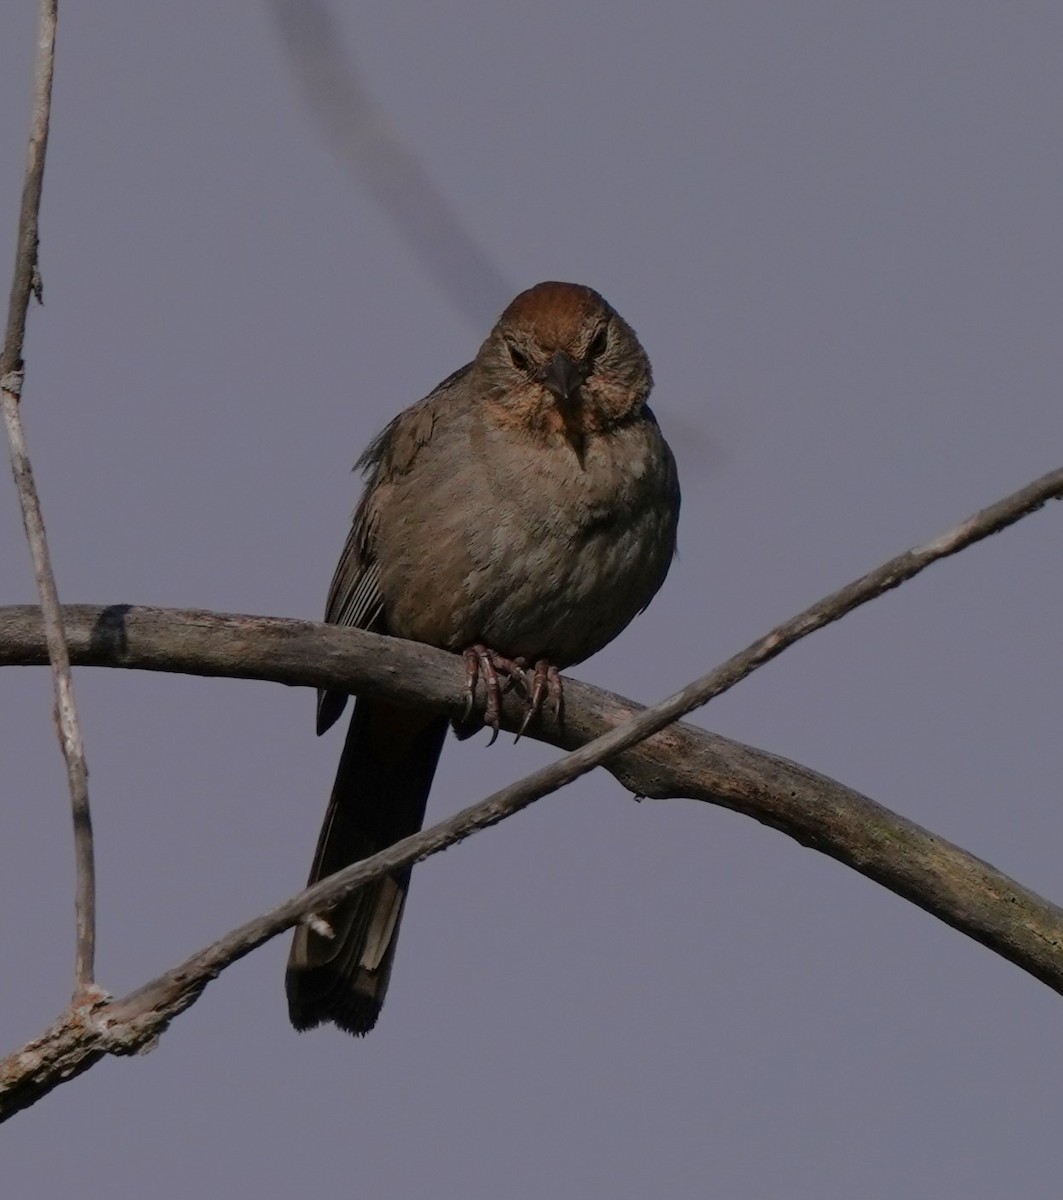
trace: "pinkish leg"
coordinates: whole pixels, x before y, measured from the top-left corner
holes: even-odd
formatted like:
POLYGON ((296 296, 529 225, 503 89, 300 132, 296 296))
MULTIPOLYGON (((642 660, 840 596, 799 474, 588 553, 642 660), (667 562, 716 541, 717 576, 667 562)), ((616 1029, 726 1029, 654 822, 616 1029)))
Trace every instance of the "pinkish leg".
POLYGON ((477 681, 482 678, 486 694, 484 723, 493 730, 489 745, 493 744, 499 733, 501 709, 501 697, 515 685, 527 694, 528 687, 524 673, 525 659, 510 659, 481 644, 477 644, 464 651, 464 659, 466 667, 466 704, 462 721, 467 722, 473 711, 477 681))

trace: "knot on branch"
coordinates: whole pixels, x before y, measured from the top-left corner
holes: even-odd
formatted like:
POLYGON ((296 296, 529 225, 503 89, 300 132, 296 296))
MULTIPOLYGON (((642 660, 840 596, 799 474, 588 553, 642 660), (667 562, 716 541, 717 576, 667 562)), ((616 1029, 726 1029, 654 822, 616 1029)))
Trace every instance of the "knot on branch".
POLYGON ((20 400, 24 377, 24 373, 20 365, 18 368, 7 372, 0 376, 0 388, 12 395, 16 400, 20 400))

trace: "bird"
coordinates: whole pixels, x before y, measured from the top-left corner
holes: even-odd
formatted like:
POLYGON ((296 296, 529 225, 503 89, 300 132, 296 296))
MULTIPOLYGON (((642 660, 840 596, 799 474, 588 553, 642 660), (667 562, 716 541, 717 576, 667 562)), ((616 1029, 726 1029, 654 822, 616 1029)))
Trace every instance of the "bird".
MULTIPOLYGON (((547 281, 523 291, 509 304, 472 360, 391 421, 357 461, 366 481, 328 595, 325 621, 420 642, 466 656, 469 720, 478 681, 483 680, 487 696, 483 722, 498 732, 500 691, 515 685, 527 703, 526 727, 551 695, 561 715, 562 685, 558 672, 583 661, 609 643, 648 605, 663 583, 675 553, 680 493, 674 458, 646 401, 652 386, 651 364, 634 331, 598 292, 581 284, 547 281)), ((357 697, 308 881, 312 884, 420 830, 449 719, 436 711, 357 697)), ((327 911, 296 927, 285 976, 290 1020, 298 1031, 329 1022, 354 1035, 366 1035, 376 1024, 389 983, 410 877, 410 867, 370 883, 327 911)), ((338 720, 349 698, 345 692, 323 690, 318 696, 317 731, 322 734, 338 720)))

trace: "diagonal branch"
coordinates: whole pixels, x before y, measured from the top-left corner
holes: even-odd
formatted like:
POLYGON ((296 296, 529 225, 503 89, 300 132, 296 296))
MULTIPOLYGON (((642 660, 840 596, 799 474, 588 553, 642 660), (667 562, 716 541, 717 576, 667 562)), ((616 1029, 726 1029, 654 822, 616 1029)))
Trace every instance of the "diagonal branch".
POLYGON ((76 926, 75 996, 91 987, 94 975, 95 935, 95 868, 85 755, 78 719, 58 595, 49 556, 43 519, 21 419, 20 402, 24 371, 22 353, 30 294, 42 295, 38 264, 39 216, 50 115, 58 0, 40 0, 34 102, 19 221, 18 242, 3 348, 0 354, 0 403, 9 441, 11 461, 40 601, 54 681, 56 724, 66 764, 73 816, 76 872, 75 904, 76 926))
MULTIPOLYGON (((686 795, 742 811, 849 865, 976 939, 1063 993, 1063 912, 974 856, 833 781, 780 758, 671 721, 729 687, 803 636, 912 577, 933 562, 992 534, 1063 494, 1063 469, 1044 477, 923 546, 909 551, 809 608, 674 696, 648 710, 573 681, 566 688, 565 729, 547 723, 537 736, 578 750, 451 818, 323 881, 213 943, 177 967, 120 1000, 72 1009, 43 1037, 0 1065, 0 1119, 12 1114, 104 1056, 146 1049, 221 970, 273 936, 375 879, 454 844, 476 830, 498 822, 609 758, 613 774, 641 795, 686 795)), ((300 622, 126 608, 66 610, 76 662, 354 687, 362 694, 433 705, 456 716, 461 711, 463 671, 452 657, 423 646, 300 622)), ((0 664, 39 662, 43 655, 32 609, 0 609, 0 664)), ((503 717, 511 729, 521 716, 511 703, 503 717)))

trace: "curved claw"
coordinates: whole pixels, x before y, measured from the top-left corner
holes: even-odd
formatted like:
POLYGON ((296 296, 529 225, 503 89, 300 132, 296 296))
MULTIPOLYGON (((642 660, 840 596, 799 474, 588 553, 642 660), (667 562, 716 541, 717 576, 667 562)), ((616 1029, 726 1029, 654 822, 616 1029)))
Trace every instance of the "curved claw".
POLYGON ((556 667, 550 666, 548 670, 548 681, 552 690, 553 702, 553 713, 555 721, 560 724, 563 720, 564 714, 564 689, 561 675, 556 667))
POLYGON ((563 686, 559 670, 545 659, 539 659, 535 665, 530 689, 527 694, 527 708, 514 741, 519 741, 530 725, 532 721, 540 716, 547 696, 552 698, 555 718, 560 719, 563 705, 563 686))

